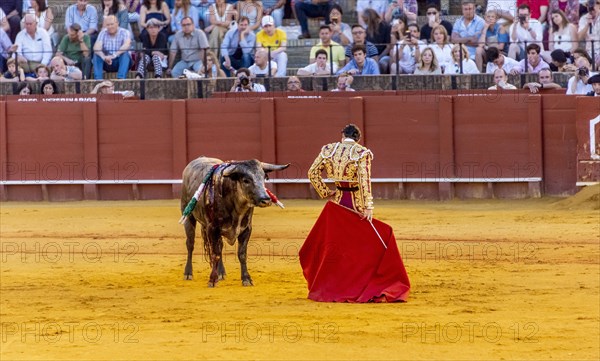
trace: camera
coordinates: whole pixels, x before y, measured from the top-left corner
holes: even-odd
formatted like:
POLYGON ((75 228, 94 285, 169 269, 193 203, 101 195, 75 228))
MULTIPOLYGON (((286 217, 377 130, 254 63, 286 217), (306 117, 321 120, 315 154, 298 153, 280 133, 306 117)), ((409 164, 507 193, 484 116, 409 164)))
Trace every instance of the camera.
POLYGON ((585 67, 581 67, 579 68, 578 69, 578 75, 584 77, 584 76, 588 76, 589 74, 589 70, 585 67))
POLYGON ((527 21, 527 15, 519 15, 518 18, 519 18, 519 22, 522 24, 525 23, 526 19, 527 21))
POLYGON ((241 85, 245 87, 246 87, 250 84, 250 80, 245 74, 241 76, 240 76, 239 80, 241 85))
POLYGON ((337 23, 338 25, 339 19, 338 17, 337 17, 332 17, 331 20, 332 24, 336 25, 337 23))

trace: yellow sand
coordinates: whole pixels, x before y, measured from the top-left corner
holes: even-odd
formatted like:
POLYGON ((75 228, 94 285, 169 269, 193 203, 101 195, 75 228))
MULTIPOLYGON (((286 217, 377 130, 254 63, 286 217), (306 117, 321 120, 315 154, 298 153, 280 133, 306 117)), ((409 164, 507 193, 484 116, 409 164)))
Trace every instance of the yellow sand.
POLYGON ((412 283, 412 291, 408 304, 347 304, 317 303, 306 299, 307 291, 296 253, 323 206, 322 201, 285 200, 286 210, 274 207, 256 210, 248 266, 256 286, 242 288, 235 249, 227 246, 225 260, 228 277, 213 289, 207 288, 208 266, 197 243, 193 281, 183 281, 185 242, 176 201, 41 203, 4 203, 0 205, 1 258, 0 269, 0 359, 80 360, 139 359, 291 359, 392 359, 479 360, 483 359, 590 360, 600 359, 600 220, 599 187, 592 187, 569 199, 451 201, 447 202, 377 201, 376 217, 392 225, 412 283))

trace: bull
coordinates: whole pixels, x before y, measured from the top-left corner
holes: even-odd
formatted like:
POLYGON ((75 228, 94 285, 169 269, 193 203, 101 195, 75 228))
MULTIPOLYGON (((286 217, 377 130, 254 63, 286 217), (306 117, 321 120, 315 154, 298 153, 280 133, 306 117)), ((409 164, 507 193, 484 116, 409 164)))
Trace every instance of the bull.
POLYGON ((226 274, 222 259, 223 237, 231 246, 238 240, 238 257, 241 268, 241 278, 243 286, 252 286, 253 282, 247 268, 247 246, 252 230, 252 219, 254 207, 267 207, 273 203, 265 187, 266 173, 286 169, 289 165, 274 165, 253 160, 226 162, 214 158, 200 157, 190 162, 184 170, 181 200, 181 211, 186 215, 185 211, 196 192, 197 204, 193 205, 190 213, 184 221, 188 254, 184 272, 184 279, 191 280, 193 276, 192 257, 195 242, 196 224, 200 222, 205 255, 211 266, 208 287, 214 287, 218 281, 224 279, 226 274))

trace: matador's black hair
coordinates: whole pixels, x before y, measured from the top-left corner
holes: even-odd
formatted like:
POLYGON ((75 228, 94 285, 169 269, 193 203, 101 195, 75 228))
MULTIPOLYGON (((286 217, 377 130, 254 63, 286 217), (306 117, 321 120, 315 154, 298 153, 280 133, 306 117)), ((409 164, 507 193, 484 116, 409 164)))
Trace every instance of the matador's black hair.
POLYGON ((342 131, 342 133, 345 137, 350 138, 356 141, 359 141, 361 137, 361 133, 359 129, 356 125, 352 124, 347 124, 342 131))

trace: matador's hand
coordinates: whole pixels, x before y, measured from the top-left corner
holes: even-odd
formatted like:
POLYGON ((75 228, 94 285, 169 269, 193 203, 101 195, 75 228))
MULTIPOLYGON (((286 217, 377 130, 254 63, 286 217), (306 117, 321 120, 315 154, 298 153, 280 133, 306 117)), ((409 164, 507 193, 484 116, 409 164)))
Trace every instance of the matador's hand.
POLYGON ((370 222, 372 222, 373 214, 373 210, 371 209, 366 209, 363 214, 363 219, 367 219, 370 222))
POLYGON ((336 193, 337 192, 333 190, 329 190, 327 195, 326 198, 328 200, 333 200, 335 197, 336 193))

